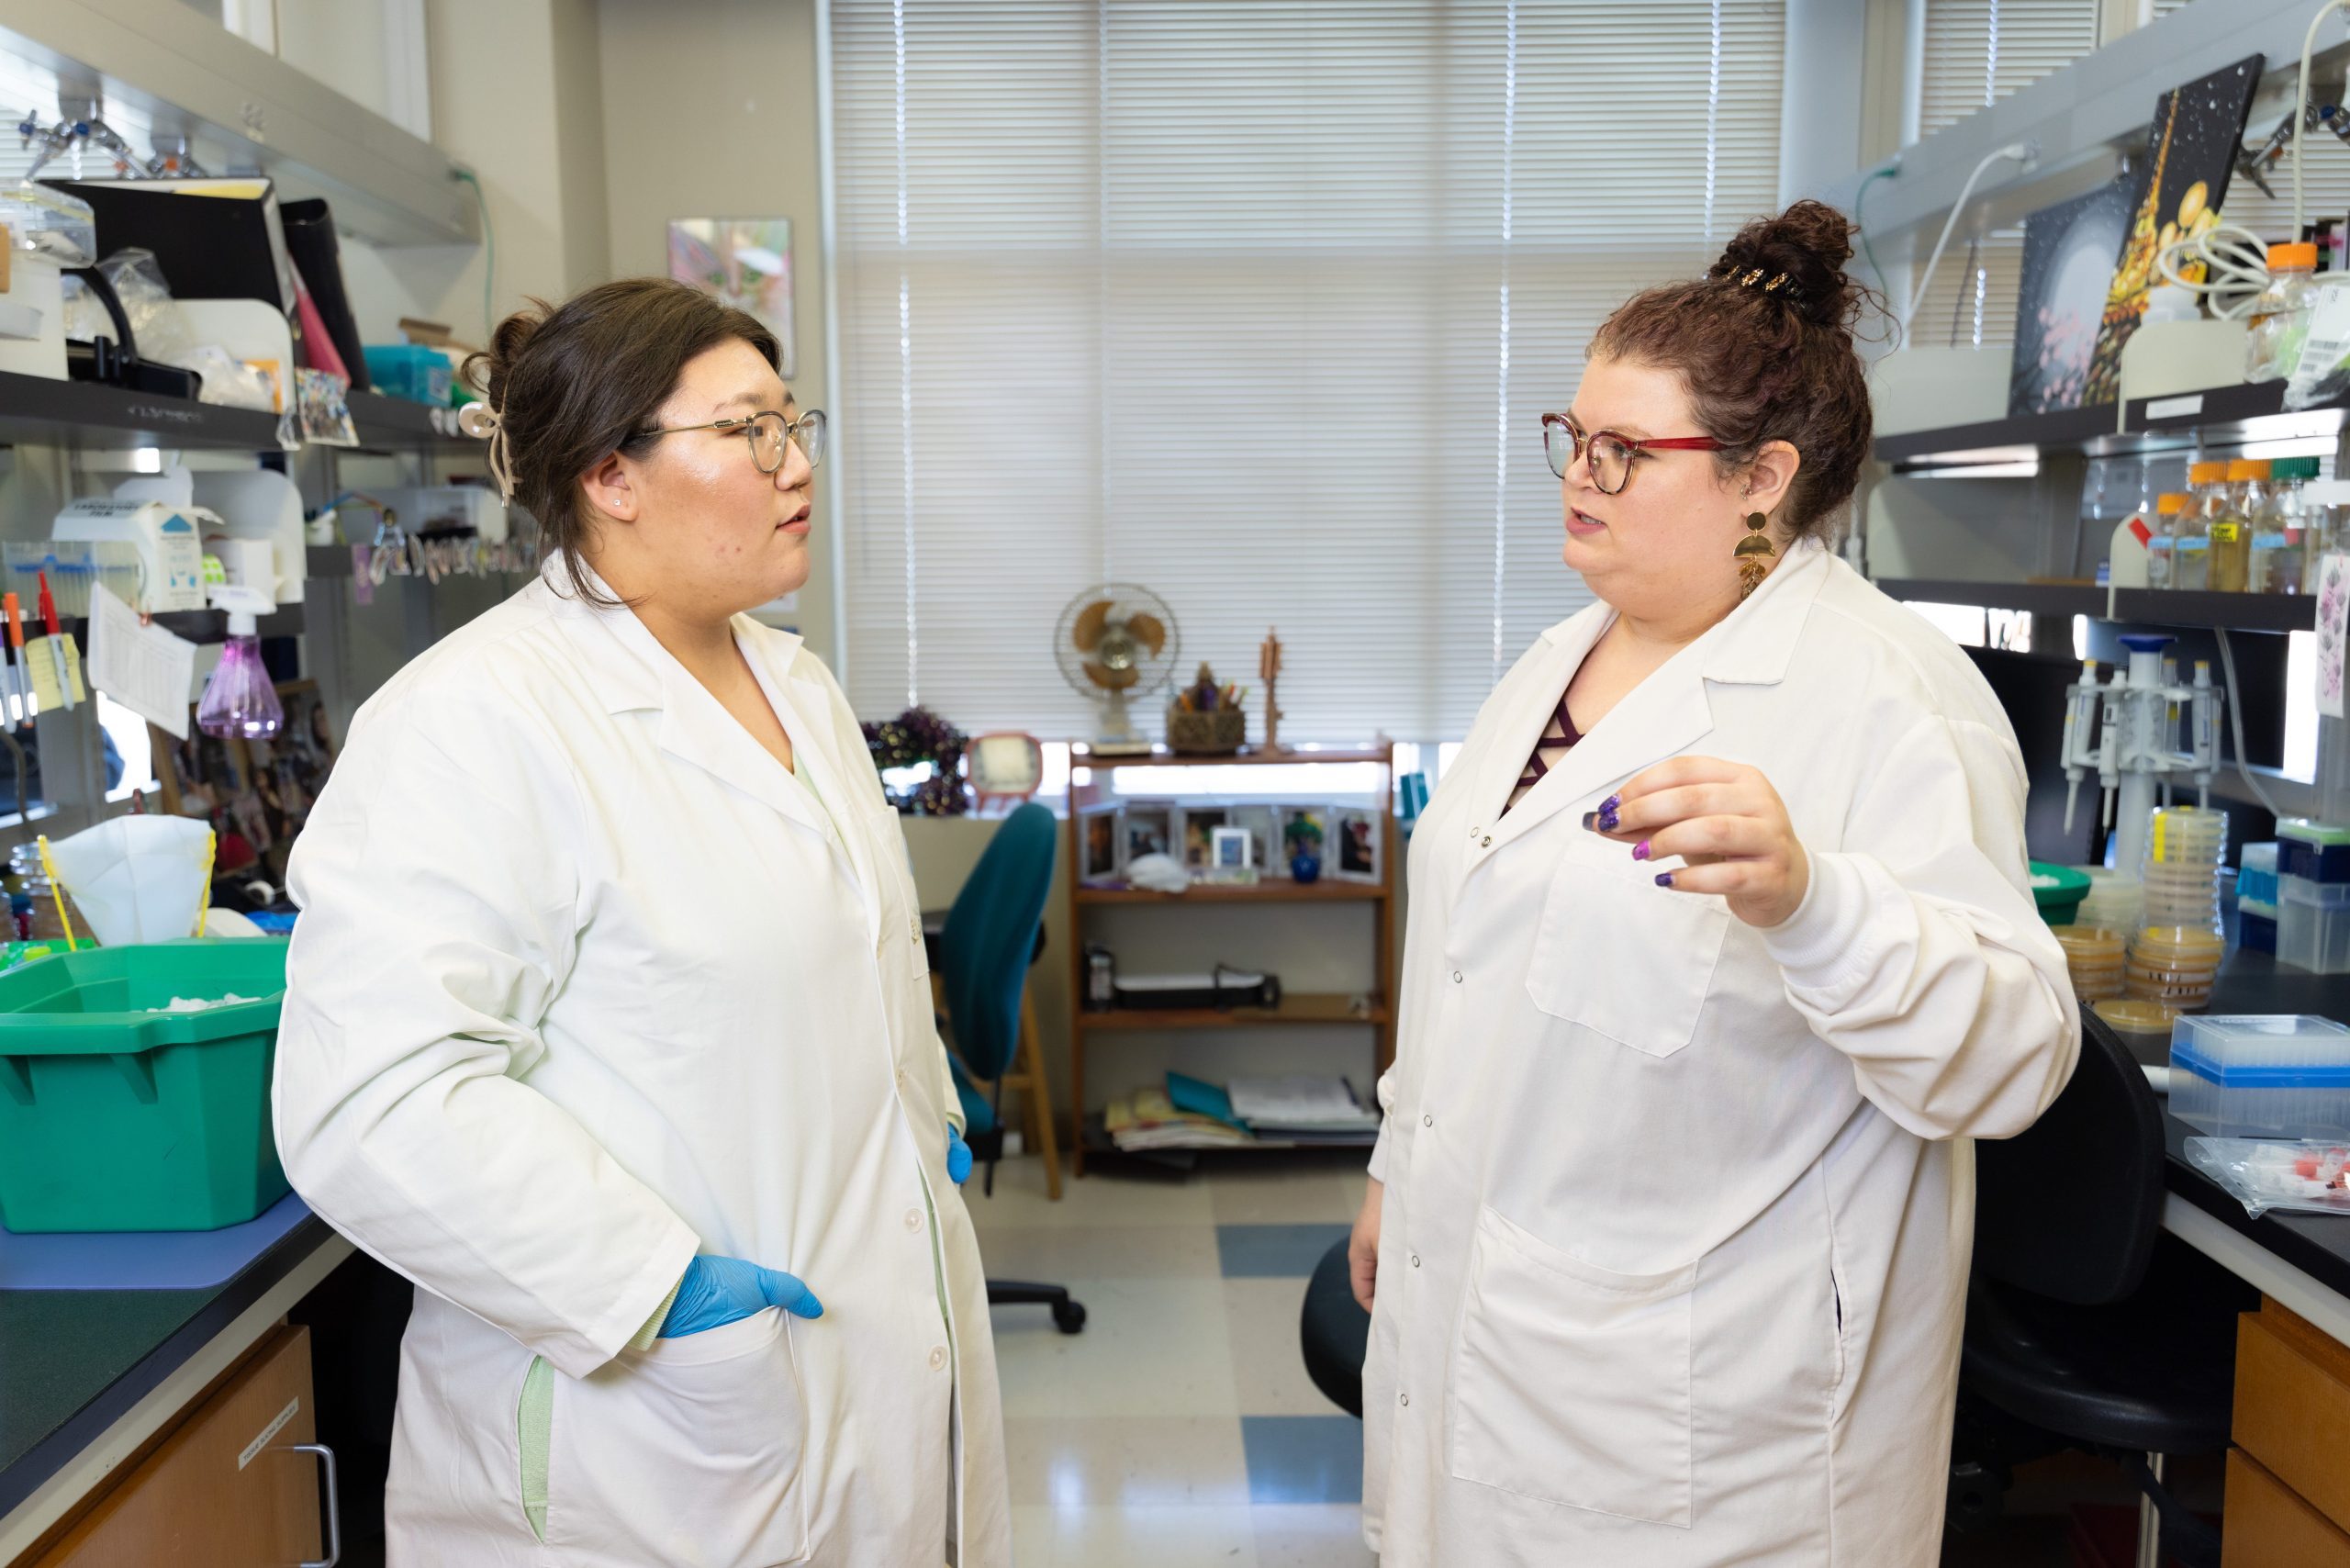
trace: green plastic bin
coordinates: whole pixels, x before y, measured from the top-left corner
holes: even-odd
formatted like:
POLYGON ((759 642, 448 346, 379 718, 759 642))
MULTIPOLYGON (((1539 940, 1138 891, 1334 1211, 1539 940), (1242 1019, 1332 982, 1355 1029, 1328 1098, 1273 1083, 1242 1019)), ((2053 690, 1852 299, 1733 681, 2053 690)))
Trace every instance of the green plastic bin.
POLYGON ((2036 904, 2044 923, 2054 928, 2075 924, 2077 909, 2091 890, 2091 879, 2081 871, 2065 866, 2031 861, 2029 866, 2036 904))
POLYGON ((285 978, 286 941, 250 939, 187 941, 63 952, 0 977, 0 1226, 18 1233, 208 1230, 252 1220, 288 1192, 271 1126, 270 1083, 285 978), (176 998, 213 999, 230 994, 259 999, 183 1014, 156 1013, 176 998))

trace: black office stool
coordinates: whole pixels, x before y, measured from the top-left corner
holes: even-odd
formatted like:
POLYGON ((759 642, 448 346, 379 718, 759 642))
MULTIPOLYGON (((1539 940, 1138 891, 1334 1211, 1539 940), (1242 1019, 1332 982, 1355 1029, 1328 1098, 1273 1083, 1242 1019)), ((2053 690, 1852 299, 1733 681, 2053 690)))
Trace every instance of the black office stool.
POLYGON ((1301 1323, 1302 1350, 1308 1372, 1317 1388, 1345 1411, 1360 1418, 1362 1413, 1361 1372, 1366 1357, 1371 1317, 1355 1301, 1350 1288, 1347 1240, 1341 1239, 1327 1250, 1310 1277, 1303 1305, 1301 1323))
POLYGON ((2219 1533, 2182 1507, 2162 1482, 2163 1456, 2221 1452, 2229 1441, 2237 1314, 2258 1307, 2258 1293, 2161 1229, 2165 1137, 2160 1107, 2138 1064, 2087 1007, 2081 1057, 2070 1084, 2034 1126, 2013 1139, 1978 1143, 1976 1233, 1962 1362, 1958 1440, 1953 1449, 1950 1522, 1958 1530, 1997 1515, 2014 1462, 2070 1447, 2110 1459, 2131 1473, 2142 1491, 2140 1563, 2154 1564, 2165 1550, 2188 1568, 2220 1568, 2219 1533))

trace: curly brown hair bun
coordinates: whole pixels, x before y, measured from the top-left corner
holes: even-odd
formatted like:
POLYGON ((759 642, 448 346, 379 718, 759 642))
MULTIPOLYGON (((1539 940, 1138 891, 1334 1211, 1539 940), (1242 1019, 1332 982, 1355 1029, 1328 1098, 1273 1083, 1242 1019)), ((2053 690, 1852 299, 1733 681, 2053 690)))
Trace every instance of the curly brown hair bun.
POLYGON ((1821 533, 1850 499, 1873 438, 1872 408, 1853 330, 1875 297, 1842 270, 1852 255, 1852 225, 1841 212, 1817 201, 1802 200, 1777 216, 1755 219, 1738 231, 1706 278, 1644 291, 1622 306, 1598 329, 1588 353, 1673 371, 1681 376, 1702 431, 1723 444, 1715 460, 1725 476, 1742 469, 1771 441, 1787 441, 1800 454, 1801 464, 1776 521, 1795 537, 1821 533))

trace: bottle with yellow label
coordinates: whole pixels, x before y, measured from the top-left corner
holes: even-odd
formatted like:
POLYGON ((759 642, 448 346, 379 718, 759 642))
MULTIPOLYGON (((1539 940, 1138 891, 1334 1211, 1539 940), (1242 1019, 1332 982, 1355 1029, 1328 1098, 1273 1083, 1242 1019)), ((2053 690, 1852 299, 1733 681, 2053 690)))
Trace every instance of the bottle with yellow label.
POLYGON ((2212 591, 2244 592, 2248 590, 2255 517, 2266 507, 2269 465, 2266 460, 2237 459, 2229 463, 2221 504, 2207 520, 2207 538, 2209 542, 2208 587, 2212 591))

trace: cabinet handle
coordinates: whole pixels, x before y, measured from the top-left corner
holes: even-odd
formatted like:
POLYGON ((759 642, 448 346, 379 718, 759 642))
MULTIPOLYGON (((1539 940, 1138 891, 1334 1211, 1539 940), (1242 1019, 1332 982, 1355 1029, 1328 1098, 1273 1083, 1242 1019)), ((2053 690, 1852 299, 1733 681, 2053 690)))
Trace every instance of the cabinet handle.
POLYGON ((341 1553, 338 1478, 335 1454, 331 1448, 323 1443, 288 1445, 286 1451, 318 1455, 323 1462, 327 1502, 326 1525, 326 1556, 321 1562, 303 1562, 298 1568, 336 1568, 341 1553))

